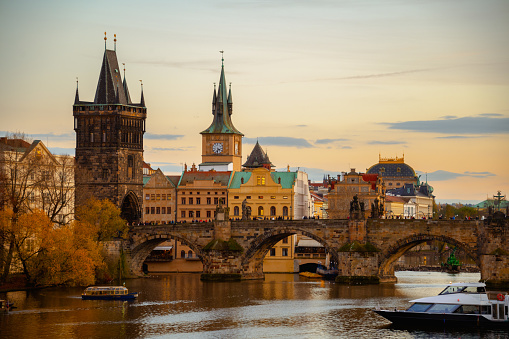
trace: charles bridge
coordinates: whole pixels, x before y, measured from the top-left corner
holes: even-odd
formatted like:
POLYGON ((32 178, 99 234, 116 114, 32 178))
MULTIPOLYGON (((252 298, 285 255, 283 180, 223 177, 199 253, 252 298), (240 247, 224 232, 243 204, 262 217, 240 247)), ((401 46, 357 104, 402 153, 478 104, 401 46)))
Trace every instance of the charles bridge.
POLYGON ((321 243, 338 264, 339 275, 335 281, 349 283, 368 283, 395 282, 394 265, 398 258, 415 245, 431 240, 439 240, 462 249, 480 268, 481 280, 486 280, 487 284, 509 286, 509 248, 508 241, 509 229, 507 219, 491 223, 478 220, 431 220, 415 219, 409 220, 391 219, 344 220, 324 219, 247 221, 230 221, 218 212, 218 217, 214 222, 135 226, 130 230, 128 239, 108 244, 110 255, 115 256, 122 248, 126 255, 131 275, 142 275, 142 263, 154 248, 168 239, 176 239, 184 243, 194 251, 203 263, 202 280, 263 279, 263 259, 270 248, 285 237, 295 234, 309 237, 321 243))

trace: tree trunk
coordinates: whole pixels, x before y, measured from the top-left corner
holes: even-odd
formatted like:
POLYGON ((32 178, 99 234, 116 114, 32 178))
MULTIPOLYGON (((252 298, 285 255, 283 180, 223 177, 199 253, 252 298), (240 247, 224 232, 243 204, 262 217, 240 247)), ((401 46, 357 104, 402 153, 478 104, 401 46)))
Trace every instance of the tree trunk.
POLYGON ((4 283, 6 282, 9 275, 10 268, 13 256, 14 249, 15 243, 15 238, 13 234, 12 236, 11 234, 9 247, 7 255, 5 259, 5 262, 3 272, 0 278, 0 283, 4 283))

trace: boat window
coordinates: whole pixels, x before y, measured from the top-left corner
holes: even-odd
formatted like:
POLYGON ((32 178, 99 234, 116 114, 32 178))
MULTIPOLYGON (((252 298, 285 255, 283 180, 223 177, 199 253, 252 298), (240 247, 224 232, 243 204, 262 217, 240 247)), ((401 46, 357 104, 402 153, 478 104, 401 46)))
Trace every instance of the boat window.
POLYGON ((436 313, 452 313, 461 305, 447 304, 435 304, 430 308, 429 308, 427 312, 436 313))
POLYGON ((465 289, 465 286, 448 286, 448 287, 443 290, 443 291, 438 294, 441 295, 442 295, 454 293, 458 293, 465 289))
POLYGON ((491 314, 491 306, 485 305, 487 306, 481 306, 481 314, 491 314))
POLYGON ((463 291, 463 293, 484 293, 485 291, 484 287, 471 286, 467 286, 463 291))
POLYGON ((412 312, 424 312, 433 304, 425 303, 416 303, 412 305, 407 311, 412 312))
POLYGON ((454 313, 473 314, 477 314, 481 313, 479 311, 480 306, 474 305, 463 305, 459 307, 454 313))

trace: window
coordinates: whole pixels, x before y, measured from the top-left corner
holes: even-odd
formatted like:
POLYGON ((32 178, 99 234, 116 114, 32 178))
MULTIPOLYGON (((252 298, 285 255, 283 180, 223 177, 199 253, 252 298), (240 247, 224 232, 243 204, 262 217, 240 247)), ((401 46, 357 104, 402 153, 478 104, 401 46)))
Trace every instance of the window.
POLYGON ((155 194, 151 194, 151 200, 155 200, 155 194))
POLYGON ((185 258, 186 257, 186 253, 183 249, 181 252, 181 258, 185 258))
POLYGON ((261 176, 257 176, 257 185, 265 185, 265 177, 261 176))
POLYGON ((289 207, 285 206, 283 208, 283 216, 286 216, 287 218, 288 214, 288 208, 289 207))
POLYGON ((282 256, 286 256, 284 257, 288 256, 288 248, 282 248, 282 256))
POLYGON ((145 198, 146 200, 150 200, 150 195, 148 194, 146 194, 145 198))
POLYGON ((171 199, 171 194, 168 194, 167 196, 167 200, 171 200, 172 198, 171 199))
POLYGON ((287 237, 283 239, 282 242, 284 244, 288 244, 288 237, 287 237))
POLYGON ((399 173, 401 172, 401 168, 399 166, 397 169, 398 174, 399 173))
POLYGON ((226 198, 221 198, 221 202, 224 206, 226 203, 226 198))
POLYGON ((263 216, 264 214, 264 210, 262 206, 259 206, 258 209, 258 216, 263 216))
POLYGON ((190 249, 188 252, 188 258, 192 258, 193 257, 193 253, 190 249))
POLYGON ((206 211, 206 217, 209 218, 211 217, 211 211, 206 211))
POLYGON ((214 200, 214 205, 218 205, 219 201, 217 197, 215 197, 214 200))
POLYGON ((196 204, 199 204, 197 205, 201 204, 201 198, 197 197, 196 200, 196 204))
POLYGON ((258 196, 258 199, 263 199, 263 196, 258 196))
POLYGON ((161 214, 166 214, 166 207, 162 207, 161 210, 161 214))
POLYGON ((128 178, 133 178, 134 176, 135 171, 134 166, 134 157, 133 155, 129 155, 128 158, 127 174, 128 178))
POLYGON ((108 169, 103 169, 102 174, 102 176, 104 180, 108 179, 108 175, 109 173, 108 169))
POLYGON ((155 214, 155 207, 151 207, 151 214, 155 214))
POLYGON ((156 194, 156 200, 160 200, 160 194, 156 194))
POLYGON ((244 184, 244 178, 241 178, 241 184, 244 184))
POLYGON ((186 199, 184 198, 181 199, 182 205, 185 205, 186 203, 186 199))
POLYGON ((275 196, 271 196, 271 199, 276 199, 276 197, 275 196))
POLYGON ((150 207, 146 207, 145 212, 145 214, 150 214, 150 207))
POLYGON ((234 208, 234 216, 239 216, 239 208, 240 207, 236 206, 234 208))
POLYGON ((234 199, 239 199, 239 196, 234 196, 234 199))
POLYGON ((167 207, 167 214, 171 214, 171 207, 167 207))
POLYGON ((193 199, 191 196, 189 199, 189 204, 192 205, 193 203, 193 199))
POLYGON ((385 172, 385 168, 383 166, 380 170, 381 173, 384 173, 385 172))
POLYGON ((275 206, 271 206, 270 210, 270 214, 271 216, 275 216, 276 214, 276 210, 275 206))
POLYGON ((194 216, 194 211, 189 211, 188 216, 189 214, 189 218, 193 218, 194 216))
POLYGON ((160 207, 156 207, 156 214, 160 214, 160 207))
POLYGON ((185 211, 181 211, 181 217, 183 218, 187 217, 185 215, 185 211))
POLYGON ((200 218, 201 216, 201 212, 200 211, 196 211, 196 218, 200 218))
POLYGON ((283 199, 288 199, 288 196, 283 196, 283 199))
POLYGON ((275 248, 271 248, 269 254, 271 256, 275 256, 276 254, 276 249, 275 248))
POLYGON ((208 205, 212 204, 211 203, 211 198, 209 197, 207 197, 207 201, 206 199, 208 205))
POLYGON ((166 200, 166 194, 162 194, 161 196, 161 200, 166 200))
POLYGON ((251 196, 246 196, 246 199, 251 199, 251 196))

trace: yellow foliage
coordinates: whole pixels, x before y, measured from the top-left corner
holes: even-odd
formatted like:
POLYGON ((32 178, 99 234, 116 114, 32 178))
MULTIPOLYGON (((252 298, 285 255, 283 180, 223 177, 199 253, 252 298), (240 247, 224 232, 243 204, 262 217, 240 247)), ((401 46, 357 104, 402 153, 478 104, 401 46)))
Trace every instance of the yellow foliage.
POLYGON ((125 236, 129 230, 126 221, 120 217, 120 211, 109 199, 99 200, 93 198, 88 200, 85 204, 77 208, 76 214, 82 226, 91 230, 96 236, 95 240, 100 241, 108 240, 114 237, 125 236))

